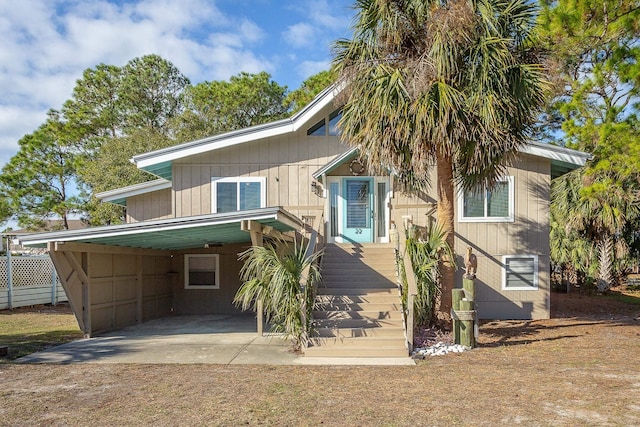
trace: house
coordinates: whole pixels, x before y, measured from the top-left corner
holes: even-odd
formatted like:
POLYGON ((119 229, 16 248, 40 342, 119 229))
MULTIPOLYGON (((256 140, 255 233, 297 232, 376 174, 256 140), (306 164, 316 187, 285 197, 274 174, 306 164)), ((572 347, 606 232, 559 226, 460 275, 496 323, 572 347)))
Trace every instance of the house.
MULTIPOLYGON (((375 270, 377 262, 367 262, 364 252, 381 248, 391 255, 395 235, 401 235, 404 224, 426 225, 433 215, 434 195, 411 196, 400 191, 392 175, 372 176, 359 159, 357 150, 340 142, 336 126, 341 111, 334 103, 335 89, 331 87, 291 118, 206 138, 135 156, 132 161, 141 169, 157 176, 156 180, 98 194, 103 201, 126 206, 126 224, 32 235, 22 239, 28 245, 47 245, 83 331, 87 334, 99 333, 168 314, 236 313, 232 300, 240 284, 238 254, 252 244, 260 244, 263 236, 287 234, 306 227, 316 231, 321 240, 338 252, 362 252, 337 275, 331 263, 325 265, 323 275, 331 280, 364 281, 363 269, 375 270)), ((481 195, 459 194, 456 215, 456 253, 462 255, 470 245, 478 257, 476 302, 481 319, 532 319, 550 317, 549 203, 550 179, 585 164, 588 154, 533 142, 524 149, 494 190, 481 195)))

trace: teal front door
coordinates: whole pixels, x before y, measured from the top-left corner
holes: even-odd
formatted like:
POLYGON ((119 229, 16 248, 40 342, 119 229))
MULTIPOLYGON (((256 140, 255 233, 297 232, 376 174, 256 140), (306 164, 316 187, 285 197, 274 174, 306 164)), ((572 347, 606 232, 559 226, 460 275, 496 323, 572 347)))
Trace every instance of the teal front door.
POLYGON ((345 242, 350 242, 365 243, 374 241, 373 212, 373 178, 343 178, 342 183, 343 213, 341 234, 345 242))

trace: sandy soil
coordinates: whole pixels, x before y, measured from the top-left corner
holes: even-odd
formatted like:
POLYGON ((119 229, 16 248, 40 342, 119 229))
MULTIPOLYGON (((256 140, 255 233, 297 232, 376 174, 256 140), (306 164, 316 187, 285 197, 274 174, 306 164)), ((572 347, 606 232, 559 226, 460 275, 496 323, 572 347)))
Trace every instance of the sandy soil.
POLYGON ((277 366, 165 365, 0 365, 0 426, 39 425, 307 425, 394 426, 450 425, 605 426, 640 425, 640 305, 626 304, 607 297, 576 294, 555 294, 552 305, 555 318, 541 321, 490 322, 481 326, 480 347, 470 352, 426 359, 414 367, 277 366))

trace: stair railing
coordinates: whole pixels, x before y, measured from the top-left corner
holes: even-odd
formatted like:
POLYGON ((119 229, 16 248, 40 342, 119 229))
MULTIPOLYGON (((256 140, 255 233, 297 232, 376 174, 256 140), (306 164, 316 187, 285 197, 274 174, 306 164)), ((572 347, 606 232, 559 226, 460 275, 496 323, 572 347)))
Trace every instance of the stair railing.
MULTIPOLYGON (((406 246, 403 239, 402 244, 397 228, 394 228, 394 234, 396 257, 396 272, 398 280, 398 285, 402 294, 402 299, 405 303, 403 320, 404 320, 405 337, 407 346, 409 353, 413 352, 414 333, 415 299, 418 292, 417 283, 411 258, 406 252, 406 246)), ((405 230, 410 225, 405 224, 405 230)))
MULTIPOLYGON (((309 280, 309 274, 312 264, 307 264, 302 272, 300 287, 300 299, 302 318, 302 322, 304 329, 303 335, 301 341, 301 349, 307 348, 310 338, 312 321, 313 302, 316 296, 317 284, 315 280, 309 280)), ((324 242, 319 242, 318 232, 312 227, 306 226, 304 230, 306 236, 308 234, 308 244, 305 256, 307 260, 314 257, 315 254, 324 250, 324 242)), ((314 263, 321 265, 322 257, 315 257, 314 263)))

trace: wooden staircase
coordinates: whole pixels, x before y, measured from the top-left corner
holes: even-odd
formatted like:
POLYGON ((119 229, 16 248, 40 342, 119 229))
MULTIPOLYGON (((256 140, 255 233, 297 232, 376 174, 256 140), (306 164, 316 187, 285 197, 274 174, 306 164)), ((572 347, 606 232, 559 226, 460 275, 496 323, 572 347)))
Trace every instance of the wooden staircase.
POLYGON ((397 285, 395 259, 392 245, 386 244, 329 244, 325 249, 322 266, 322 281, 319 285, 313 313, 316 334, 311 340, 310 346, 305 350, 305 356, 312 357, 408 357, 408 352, 404 333, 401 300, 397 285))

